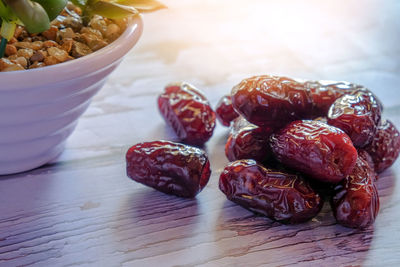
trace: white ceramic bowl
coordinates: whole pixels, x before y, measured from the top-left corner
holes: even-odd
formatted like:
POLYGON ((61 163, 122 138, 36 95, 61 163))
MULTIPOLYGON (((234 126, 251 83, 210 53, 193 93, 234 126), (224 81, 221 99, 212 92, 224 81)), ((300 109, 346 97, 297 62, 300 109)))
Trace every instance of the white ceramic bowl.
POLYGON ((136 43, 141 35, 143 27, 141 16, 137 16, 131 20, 128 27, 120 37, 108 46, 87 56, 61 64, 30 70, 0 73, 0 175, 16 173, 33 169, 51 161, 59 155, 63 150, 66 139, 73 132, 79 117, 87 108, 92 98, 103 86, 108 76, 119 64, 124 56, 136 43))

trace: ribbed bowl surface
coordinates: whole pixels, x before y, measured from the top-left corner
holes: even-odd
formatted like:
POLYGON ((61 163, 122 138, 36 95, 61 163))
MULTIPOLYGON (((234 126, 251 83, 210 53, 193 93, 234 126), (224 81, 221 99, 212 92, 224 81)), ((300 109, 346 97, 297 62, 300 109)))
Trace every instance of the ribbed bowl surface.
POLYGON ((139 15, 131 20, 127 29, 116 41, 104 48, 85 57, 57 65, 36 69, 12 72, 0 73, 0 79, 2 86, 0 86, 0 175, 16 173, 33 169, 51 161, 59 155, 63 150, 66 140, 76 127, 78 119, 88 107, 92 98, 103 86, 108 76, 119 64, 124 56, 136 43, 142 32, 142 21, 139 15))

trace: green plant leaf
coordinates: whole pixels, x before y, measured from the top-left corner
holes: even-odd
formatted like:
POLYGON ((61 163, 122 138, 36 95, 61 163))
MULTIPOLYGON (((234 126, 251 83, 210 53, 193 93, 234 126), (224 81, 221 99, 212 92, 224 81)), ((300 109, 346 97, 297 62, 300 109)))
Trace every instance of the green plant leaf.
POLYGON ((54 20, 61 12, 65 7, 68 1, 69 0, 33 0, 33 1, 38 3, 44 8, 47 13, 48 17, 49 17, 50 21, 54 20))
POLYGON ((91 16, 95 14, 112 19, 117 19, 124 18, 130 16, 135 15, 139 13, 135 8, 114 3, 106 1, 100 0, 99 0, 90 5, 87 6, 85 11, 91 16))
POLYGON ((28 32, 33 33, 37 33, 42 32, 46 30, 50 27, 50 21, 46 11, 39 3, 33 2, 29 0, 3 0, 12 10, 22 22, 26 28, 28 32))
POLYGON ((74 5, 80 7, 80 8, 84 8, 87 3, 87 0, 70 0, 74 5))
POLYGON ((165 8, 167 8, 166 6, 159 2, 155 0, 112 0, 112 2, 122 5, 134 7, 136 9, 140 12, 149 12, 165 8))
POLYGON ((0 17, 4 19, 5 18, 8 16, 9 11, 8 9, 2 1, 0 0, 0 17))
POLYGON ((9 22, 18 20, 17 16, 14 13, 10 8, 10 7, 4 4, 3 1, 0 0, 0 15, 1 19, 2 19, 9 22))
POLYGON ((8 40, 9 40, 13 37, 16 27, 16 23, 4 21, 2 23, 0 32, 1 36, 8 40))

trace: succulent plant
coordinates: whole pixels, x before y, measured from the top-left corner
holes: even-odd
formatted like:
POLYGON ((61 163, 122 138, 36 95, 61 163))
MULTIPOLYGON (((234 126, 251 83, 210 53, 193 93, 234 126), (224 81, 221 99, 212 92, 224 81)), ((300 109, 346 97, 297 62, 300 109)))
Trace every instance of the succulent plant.
POLYGON ((63 10, 67 3, 67 0, 0 0, 0 10, 1 28, 0 32, 1 36, 0 51, 0 58, 3 57, 7 41, 12 38, 17 24, 24 25, 28 32, 33 33, 38 33, 47 30, 50 26, 50 22, 63 10))
POLYGON ((164 8, 166 7, 159 2, 155 0, 70 0, 73 4, 81 8, 83 13, 82 14, 83 18, 87 21, 94 15, 99 15, 107 18, 114 19, 118 19, 137 14, 141 12, 149 12, 164 8))
MULTIPOLYGON (((3 57, 7 42, 13 37, 17 24, 25 26, 28 32, 33 33, 39 33, 49 29, 51 21, 57 17, 67 4, 68 0, 0 0, 0 20, 1 24, 0 33, 1 37, 0 48, 0 58, 3 57)), ((70 0, 73 4, 81 8, 84 21, 89 21, 91 17, 97 14, 112 19, 118 19, 137 14, 141 12, 150 12, 166 7, 156 0, 70 0)))

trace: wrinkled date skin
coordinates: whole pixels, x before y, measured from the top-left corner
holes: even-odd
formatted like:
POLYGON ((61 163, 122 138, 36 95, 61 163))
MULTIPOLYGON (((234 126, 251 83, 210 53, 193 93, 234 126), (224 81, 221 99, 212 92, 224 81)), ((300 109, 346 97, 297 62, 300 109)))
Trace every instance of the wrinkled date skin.
POLYGON ((315 192, 303 178, 297 175, 292 175, 277 171, 269 170, 258 164, 253 160, 240 160, 231 163, 225 168, 220 177, 219 184, 220 190, 226 195, 229 200, 234 202, 251 211, 264 215, 272 219, 286 223, 299 223, 307 221, 317 215, 322 206, 323 202, 319 195, 315 192))
POLYGON ((216 116, 207 99, 193 86, 187 83, 171 84, 165 88, 165 92, 158 97, 158 105, 160 112, 166 121, 173 129, 181 141, 187 144, 201 146, 210 139, 214 130, 216 122, 216 116))
POLYGON ((344 95, 336 100, 329 109, 328 116, 328 124, 341 129, 347 134, 348 134, 352 141, 354 146, 360 148, 364 147, 371 142, 381 119, 381 108, 374 96, 368 91, 360 90, 349 94, 344 95))
POLYGON ((257 126, 251 124, 236 131, 232 131, 229 136, 227 142, 225 146, 225 153, 229 161, 233 161, 241 159, 252 159, 258 162, 263 163, 267 162, 272 156, 272 152, 269 143, 269 138, 272 132, 272 131, 266 128, 261 128, 257 126))
POLYGON ((235 118, 230 126, 230 134, 234 134, 238 133, 241 129, 249 126, 253 127, 257 127, 257 126, 247 121, 244 117, 239 115, 236 119, 235 118))
POLYGON ((330 107, 337 99, 346 94, 348 94, 360 89, 366 89, 360 85, 354 84, 348 82, 334 81, 303 81, 305 87, 310 93, 314 107, 314 114, 317 116, 326 116, 328 113, 330 107))
POLYGON ((127 175, 135 181, 151 187, 157 190, 168 194, 172 194, 177 196, 191 198, 196 196, 207 184, 211 173, 209 161, 204 151, 198 148, 182 144, 166 141, 156 141, 152 142, 140 143, 133 146, 128 150, 126 155, 127 171, 127 175))
POLYGON ((305 120, 292 122, 275 134, 271 135, 270 144, 273 152, 278 160, 287 166, 310 176, 323 182, 338 183, 352 171, 357 159, 357 152, 350 139, 342 130, 318 121, 305 120))
POLYGON ((232 103, 235 110, 250 122, 258 126, 267 127, 277 129, 283 127, 289 122, 310 117, 313 109, 313 104, 309 92, 305 90, 303 84, 289 78, 265 75, 261 76, 257 76, 245 79, 232 89, 232 103))
POLYGON ((231 97, 230 95, 226 95, 221 98, 216 107, 216 108, 215 112, 218 120, 220 121, 223 126, 229 127, 232 121, 238 117, 240 115, 233 109, 231 97))
POLYGON ((376 187, 374 183, 375 179, 375 173, 369 166, 367 162, 360 158, 359 158, 351 174, 347 177, 338 185, 334 189, 335 193, 331 200, 331 204, 334 215, 338 223, 347 227, 356 228, 365 228, 373 223, 379 211, 379 196, 376 187))
MULTIPOLYGON (((358 157, 362 159, 367 162, 370 167, 375 171, 375 168, 373 160, 371 155, 364 149, 359 149, 357 150, 358 154, 358 157)), ((376 176, 376 179, 378 179, 378 176, 376 176)))
POLYGON ((264 75, 260 76, 256 76, 243 80, 232 89, 232 103, 235 110, 250 122, 259 126, 265 126, 277 129, 284 126, 291 121, 303 119, 310 119, 321 116, 323 117, 327 116, 330 106, 339 98, 346 94, 349 94, 361 90, 370 94, 375 98, 377 104, 383 109, 381 102, 367 89, 359 85, 346 82, 320 81, 314 81, 296 80, 285 77, 264 75))
POLYGON ((371 144, 364 148, 371 156, 375 167, 375 171, 379 173, 382 172, 388 168, 395 162, 399 155, 400 151, 400 134, 399 132, 392 122, 388 120, 384 120, 378 127, 375 135, 371 144))

